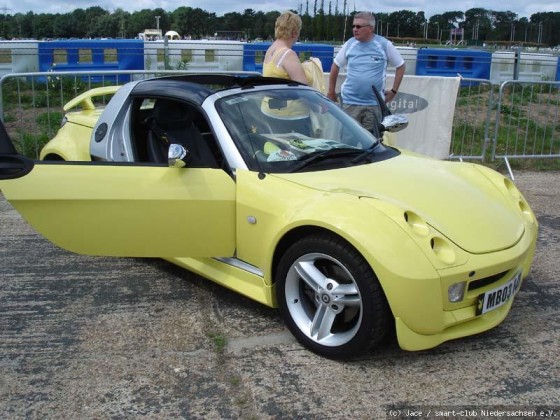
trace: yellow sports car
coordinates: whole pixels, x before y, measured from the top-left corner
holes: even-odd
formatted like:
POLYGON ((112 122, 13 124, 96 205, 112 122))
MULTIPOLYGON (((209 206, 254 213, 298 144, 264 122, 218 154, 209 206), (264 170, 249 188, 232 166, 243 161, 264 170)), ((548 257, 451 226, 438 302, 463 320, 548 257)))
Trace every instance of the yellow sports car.
MULTIPOLYGON (((476 164, 434 160, 384 145, 324 96, 311 88, 284 80, 226 75, 192 75, 148 79, 85 94, 69 105, 82 105, 82 111, 69 112, 57 136, 44 148, 39 162, 17 155, 3 127, 0 133, 0 189, 13 206, 42 234, 59 246, 77 253, 112 256, 161 257, 268 306, 278 307, 288 328, 304 346, 329 358, 348 359, 374 348, 393 328, 403 350, 428 349, 448 340, 489 330, 505 319, 533 259, 538 227, 535 216, 513 182, 492 170, 476 164), (95 94, 114 94, 106 107, 97 111, 90 100, 95 94)), ((397 115, 385 118, 384 129, 390 131, 406 125, 397 115)))

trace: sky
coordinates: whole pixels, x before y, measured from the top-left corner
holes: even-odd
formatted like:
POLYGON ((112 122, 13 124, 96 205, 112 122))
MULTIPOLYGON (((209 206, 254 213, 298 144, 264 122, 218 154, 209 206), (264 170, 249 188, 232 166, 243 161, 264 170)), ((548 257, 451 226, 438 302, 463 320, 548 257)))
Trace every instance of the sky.
MULTIPOLYGON (((93 6, 99 6, 111 12, 118 8, 131 12, 147 9, 161 8, 170 12, 180 7, 185 6, 202 9, 220 16, 230 12, 243 13, 245 9, 267 12, 276 10, 281 11, 289 9, 299 10, 300 4, 305 8, 305 0, 286 0, 282 1, 256 0, 115 0, 0 0, 0 13, 7 14, 26 13, 30 11, 37 13, 67 13, 78 8, 86 9, 93 6)), ((389 13, 400 10, 409 10, 415 12, 424 11, 426 18, 449 11, 464 11, 474 8, 484 8, 488 10, 503 11, 511 11, 517 14, 518 18, 525 17, 529 18, 532 14, 540 12, 560 12, 560 0, 538 0, 534 1, 520 0, 510 0, 506 2, 502 0, 469 0, 462 2, 451 2, 447 0, 379 0, 375 1, 353 0, 347 0, 348 7, 352 10, 362 10, 389 13)), ((310 13, 313 13, 314 0, 309 0, 310 13)), ((324 0, 326 12, 328 12, 329 0, 324 0)), ((341 14, 344 0, 338 0, 341 14)), ((333 11, 337 0, 330 0, 332 5, 333 11)))

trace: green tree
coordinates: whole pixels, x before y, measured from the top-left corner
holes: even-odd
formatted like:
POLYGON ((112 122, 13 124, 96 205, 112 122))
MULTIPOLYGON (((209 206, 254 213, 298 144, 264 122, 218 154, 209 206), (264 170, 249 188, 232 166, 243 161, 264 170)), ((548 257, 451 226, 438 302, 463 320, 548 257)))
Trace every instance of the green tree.
POLYGON ((86 10, 79 8, 71 12, 70 22, 72 33, 71 37, 83 38, 87 36, 87 26, 83 24, 86 20, 86 10))
POLYGON ((533 29, 535 42, 539 42, 551 46, 556 46, 560 45, 560 12, 540 12, 530 16, 530 23, 533 29))
POLYGON ((51 14, 41 14, 36 16, 33 22, 32 35, 33 38, 40 40, 47 38, 51 38, 53 35, 53 27, 52 25, 54 21, 54 16, 51 14))
POLYGON ((159 20, 160 30, 166 23, 169 27, 169 20, 163 17, 167 15, 162 9, 151 10, 149 9, 144 9, 132 13, 129 18, 128 17, 129 22, 127 26, 130 32, 135 35, 142 32, 146 29, 155 29, 157 26, 157 21, 156 16, 160 16, 159 20))
POLYGON ((108 14, 110 13, 99 6, 96 6, 85 9, 85 19, 82 23, 82 25, 86 30, 86 37, 108 36, 104 34, 96 34, 97 21, 108 14))
POLYGON ((494 33, 493 40, 502 41, 510 41, 514 32, 515 26, 514 24, 516 20, 517 15, 511 11, 501 12, 493 11, 492 14, 493 19, 494 33))
MULTIPOLYGON (((265 23, 263 29, 263 34, 260 36, 265 40, 274 40, 275 25, 276 19, 280 16, 280 12, 275 11, 265 13, 265 23)), ((301 39, 301 33, 300 36, 301 39)))
POLYGON ((58 38, 69 38, 73 37, 72 22, 72 16, 69 14, 57 14, 54 16, 53 27, 53 37, 58 38))
POLYGON ((385 35, 388 31, 390 37, 418 37, 422 30, 425 20, 424 15, 407 10, 401 10, 389 14, 387 21, 388 25, 385 35))
POLYGON ((463 26, 465 29, 465 36, 467 39, 478 40, 487 40, 492 31, 492 11, 482 8, 473 8, 465 11, 465 19, 463 26))

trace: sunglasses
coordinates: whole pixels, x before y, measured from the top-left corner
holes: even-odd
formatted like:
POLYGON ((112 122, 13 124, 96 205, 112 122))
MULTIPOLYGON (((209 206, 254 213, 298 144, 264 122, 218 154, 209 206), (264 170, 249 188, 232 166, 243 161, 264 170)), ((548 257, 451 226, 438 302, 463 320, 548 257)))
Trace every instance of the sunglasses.
POLYGON ((368 26, 372 26, 370 25, 352 25, 352 28, 356 29, 360 29, 368 26))

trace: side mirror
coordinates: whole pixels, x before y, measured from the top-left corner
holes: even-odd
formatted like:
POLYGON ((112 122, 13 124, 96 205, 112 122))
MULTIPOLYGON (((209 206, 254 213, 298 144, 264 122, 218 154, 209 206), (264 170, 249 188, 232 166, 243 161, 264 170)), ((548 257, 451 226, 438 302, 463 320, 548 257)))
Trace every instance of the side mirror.
POLYGON ((408 118, 403 115, 397 115, 393 114, 384 117, 381 123, 381 132, 390 132, 392 133, 400 131, 404 129, 408 126, 408 118))
POLYGON ((190 155, 188 151, 184 146, 177 144, 170 144, 168 151, 168 166, 174 168, 180 168, 185 167, 188 162, 190 155))

